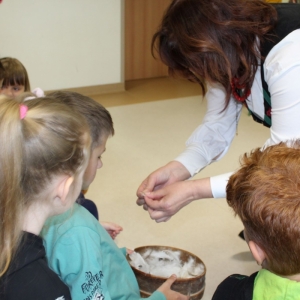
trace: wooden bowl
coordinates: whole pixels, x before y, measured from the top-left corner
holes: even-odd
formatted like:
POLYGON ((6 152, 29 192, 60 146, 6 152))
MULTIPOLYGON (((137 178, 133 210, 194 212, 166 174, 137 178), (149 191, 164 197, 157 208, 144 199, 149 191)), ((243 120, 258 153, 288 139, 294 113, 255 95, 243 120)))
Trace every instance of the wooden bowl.
MULTIPOLYGON (((204 293, 206 268, 202 260, 193 254, 187 251, 178 248, 165 246, 150 245, 136 248, 135 251, 143 256, 146 251, 153 250, 160 251, 167 250, 180 253, 180 259, 183 263, 187 263, 190 258, 194 259, 197 264, 202 264, 204 268, 203 273, 197 276, 190 278, 179 278, 174 282, 172 286, 172 290, 177 291, 185 295, 189 294, 191 300, 198 300, 202 298, 204 293)), ((137 279, 139 285, 141 297, 146 298, 148 297, 155 291, 165 282, 167 278, 153 275, 144 272, 130 265, 137 279)), ((130 259, 127 254, 127 259, 130 264, 130 259)))

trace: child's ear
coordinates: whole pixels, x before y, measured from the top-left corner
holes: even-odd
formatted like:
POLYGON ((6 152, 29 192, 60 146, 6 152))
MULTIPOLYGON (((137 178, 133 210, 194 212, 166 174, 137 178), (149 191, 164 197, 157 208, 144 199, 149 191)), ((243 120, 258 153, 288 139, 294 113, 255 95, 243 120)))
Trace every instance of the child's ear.
POLYGON ((264 250, 258 245, 253 241, 250 240, 248 243, 250 250, 251 251, 253 256, 257 263, 260 267, 266 258, 266 256, 264 250))
POLYGON ((59 183, 57 190, 57 196, 60 200, 64 207, 66 205, 68 201, 67 200, 67 196, 70 190, 70 188, 74 180, 74 177, 72 176, 65 176, 59 183))

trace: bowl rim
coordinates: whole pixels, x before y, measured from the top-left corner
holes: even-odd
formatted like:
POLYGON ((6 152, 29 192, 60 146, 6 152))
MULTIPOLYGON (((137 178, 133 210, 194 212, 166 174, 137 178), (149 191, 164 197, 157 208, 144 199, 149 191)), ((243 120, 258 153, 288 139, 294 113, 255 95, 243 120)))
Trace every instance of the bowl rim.
MULTIPOLYGON (((170 248, 184 252, 192 256, 193 257, 197 257, 202 264, 203 264, 204 268, 203 272, 201 274, 194 277, 188 278, 184 278, 178 277, 176 280, 176 282, 181 281, 181 282, 188 281, 192 281, 197 280, 202 277, 205 277, 207 268, 203 261, 196 255, 188 251, 177 247, 160 245, 147 245, 145 246, 140 246, 133 249, 135 252, 137 248, 138 249, 149 247, 157 247, 170 248)), ((131 268, 136 272, 142 274, 142 275, 150 278, 161 279, 165 280, 169 278, 167 277, 163 277, 155 275, 156 276, 151 275, 150 273, 146 273, 136 268, 130 264, 129 258, 129 254, 127 253, 126 257, 131 268)))

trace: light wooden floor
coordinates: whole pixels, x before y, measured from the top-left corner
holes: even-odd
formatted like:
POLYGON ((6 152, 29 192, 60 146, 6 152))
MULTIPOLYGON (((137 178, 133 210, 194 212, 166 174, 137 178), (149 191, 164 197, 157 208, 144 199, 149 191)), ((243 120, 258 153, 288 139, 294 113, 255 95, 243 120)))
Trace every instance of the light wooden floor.
POLYGON ((175 79, 167 77, 161 77, 163 78, 158 78, 138 80, 128 81, 125 85, 126 91, 122 92, 97 95, 91 97, 106 107, 110 107, 147 102, 162 100, 193 96, 202 94, 201 91, 200 86, 187 80, 175 79))
MULTIPOLYGON (((115 239, 118 246, 133 249, 137 247, 148 245, 164 245, 184 249, 200 257, 207 267, 205 292, 202 300, 210 300, 218 284, 225 278, 231 274, 236 273, 249 275, 259 269, 250 254, 247 244, 239 238, 238 234, 243 228, 240 220, 234 216, 225 199, 203 199, 192 203, 182 209, 166 223, 157 223, 150 219, 148 213, 136 205, 136 191, 143 179, 153 171, 173 159, 184 150, 186 140, 196 127, 200 125, 206 111, 206 102, 201 95, 200 87, 190 82, 164 78, 128 82, 126 92, 95 96, 94 98, 108 108, 112 116, 115 130, 115 135, 107 140, 106 151, 102 156, 103 166, 98 172, 86 195, 88 199, 93 199, 97 205, 101 220, 119 223, 125 230, 115 239)), ((265 127, 252 121, 245 109, 242 114, 238 129, 239 133, 235 138, 227 154, 219 161, 210 165, 194 177, 196 179, 220 174, 236 170, 239 165, 239 157, 245 152, 262 145, 269 136, 269 130, 265 127)))

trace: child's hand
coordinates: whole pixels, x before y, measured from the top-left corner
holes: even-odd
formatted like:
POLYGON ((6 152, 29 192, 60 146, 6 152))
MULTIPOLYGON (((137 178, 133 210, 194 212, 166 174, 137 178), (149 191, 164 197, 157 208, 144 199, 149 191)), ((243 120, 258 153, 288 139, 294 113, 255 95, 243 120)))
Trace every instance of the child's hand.
POLYGON ((190 296, 186 296, 178 292, 171 290, 171 288, 172 284, 176 281, 177 277, 174 274, 166 280, 157 290, 163 293, 165 296, 167 300, 173 300, 171 299, 182 300, 188 300, 190 296))
POLYGON ((115 238, 123 229, 122 227, 114 223, 110 222, 100 222, 100 223, 106 230, 112 238, 112 239, 116 239, 115 238))
POLYGON ((127 248, 126 249, 126 253, 129 255, 133 253, 134 251, 134 250, 127 248))

